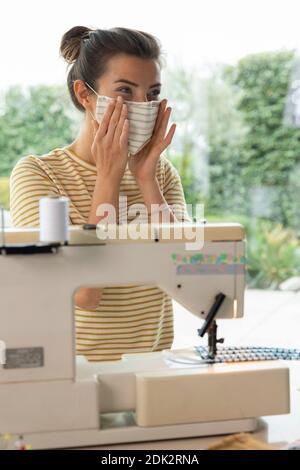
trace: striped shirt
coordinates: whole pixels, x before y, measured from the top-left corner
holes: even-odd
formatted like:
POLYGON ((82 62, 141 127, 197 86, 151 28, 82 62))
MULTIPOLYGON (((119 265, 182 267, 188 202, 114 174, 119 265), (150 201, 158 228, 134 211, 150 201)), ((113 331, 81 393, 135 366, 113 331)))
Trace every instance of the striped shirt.
MULTIPOLYGON (((98 361, 119 360, 124 353, 157 351, 170 348, 173 341, 173 310, 172 299, 164 292, 154 285, 130 285, 104 287, 97 309, 89 310, 74 306, 76 341, 76 354, 85 356, 88 361, 98 361)), ((22 157, 13 168, 10 179, 10 210, 12 225, 16 227, 35 227, 39 225, 39 198, 51 195, 69 197, 70 224, 84 224, 88 220, 97 173, 96 167, 80 158, 68 146, 57 148, 42 156, 30 155, 22 157)), ((178 172, 171 162, 162 154, 157 165, 156 175, 162 192, 169 205, 177 204, 183 219, 190 220, 186 207, 182 185, 178 172)), ((128 211, 132 204, 144 203, 143 198, 133 175, 127 166, 120 185, 120 194, 127 197, 128 211)))

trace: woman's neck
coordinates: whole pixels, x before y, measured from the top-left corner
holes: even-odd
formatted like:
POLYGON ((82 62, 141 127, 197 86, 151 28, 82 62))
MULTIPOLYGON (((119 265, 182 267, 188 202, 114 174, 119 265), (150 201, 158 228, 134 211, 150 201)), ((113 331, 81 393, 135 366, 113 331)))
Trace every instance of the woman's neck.
POLYGON ((87 162, 92 165, 95 165, 95 162, 92 156, 91 149, 92 144, 94 139, 93 134, 93 130, 91 121, 87 118, 85 118, 82 125, 81 129, 77 137, 68 147, 72 151, 81 159, 87 162))

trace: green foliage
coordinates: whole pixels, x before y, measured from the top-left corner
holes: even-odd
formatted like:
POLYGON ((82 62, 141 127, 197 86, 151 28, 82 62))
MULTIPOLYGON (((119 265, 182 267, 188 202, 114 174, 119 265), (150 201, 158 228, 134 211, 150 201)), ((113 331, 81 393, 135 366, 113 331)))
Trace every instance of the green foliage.
POLYGON ((295 178, 295 169, 299 177, 300 155, 300 129, 286 124, 284 114, 289 86, 296 58, 292 50, 249 55, 243 59, 234 67, 225 67, 217 72, 211 82, 210 93, 210 121, 208 139, 210 150, 210 189, 209 210, 231 211, 255 217, 267 217, 292 228, 300 235, 299 210, 299 199, 295 196, 300 194, 299 178, 295 178), (264 209, 258 205, 257 194, 262 194, 260 204, 268 207, 264 209))
POLYGON ((172 162, 179 172, 184 191, 186 202, 189 204, 193 204, 202 203, 204 199, 204 195, 200 191, 198 185, 198 181, 193 170, 192 158, 190 154, 184 154, 182 155, 178 154, 171 157, 172 162))
POLYGON ((164 81, 164 86, 163 95, 168 97, 168 106, 172 106, 172 111, 170 123, 175 122, 177 125, 175 133, 170 147, 166 149, 166 155, 178 169, 183 185, 187 204, 195 204, 202 201, 206 191, 207 179, 207 167, 206 162, 207 146, 205 142, 204 136, 206 132, 207 120, 207 106, 206 93, 208 80, 201 77, 197 70, 177 64, 175 67, 168 69, 164 81))
POLYGON ((207 199, 207 210, 211 212, 242 214, 246 212, 245 208, 247 199, 246 188, 241 182, 241 167, 240 162, 244 141, 247 131, 242 112, 238 110, 238 105, 240 97, 240 90, 234 88, 228 77, 228 69, 221 67, 216 67, 210 80, 207 92, 208 106, 208 121, 206 137, 209 145, 209 193, 207 199))
POLYGON ((281 224, 277 224, 265 219, 255 219, 237 214, 206 214, 206 218, 208 222, 236 222, 242 224, 245 228, 246 238, 247 282, 248 287, 268 289, 276 289, 282 281, 292 276, 300 275, 300 244, 293 230, 284 228, 281 224))
POLYGON ((268 221, 258 221, 257 226, 248 243, 247 256, 247 267, 249 278, 248 283, 249 287, 264 288, 269 288, 273 289, 277 288, 281 282, 290 277, 300 274, 300 255, 299 242, 292 230, 284 228, 280 223, 275 225, 268 221))
POLYGON ((74 120, 69 98, 66 93, 65 87, 57 86, 45 86, 44 85, 31 87, 24 92, 19 86, 10 87, 1 97, 0 122, 0 176, 8 176, 13 166, 22 156, 30 154, 43 154, 57 147, 65 145, 71 141, 74 137, 74 120))
POLYGON ((293 226, 300 234, 299 213, 299 202, 293 197, 296 183, 291 181, 294 170, 300 162, 300 129, 287 125, 284 121, 284 115, 290 81, 293 75, 293 69, 296 59, 294 51, 281 51, 250 55, 239 62, 233 82, 243 91, 238 107, 242 112, 249 130, 243 143, 241 165, 241 177, 242 185, 246 188, 257 187, 276 188, 276 196, 272 203, 272 218, 286 226, 293 226))

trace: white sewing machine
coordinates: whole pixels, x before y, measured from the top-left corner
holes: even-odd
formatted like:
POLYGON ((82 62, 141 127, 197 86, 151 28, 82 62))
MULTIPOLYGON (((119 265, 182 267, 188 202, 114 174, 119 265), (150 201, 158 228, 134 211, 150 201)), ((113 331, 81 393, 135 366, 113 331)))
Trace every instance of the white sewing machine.
MULTIPOLYGON (((146 240, 98 239, 95 230, 86 230, 81 226, 70 227, 70 243, 58 247, 39 243, 39 229, 7 229, 0 257, 0 338, 5 344, 6 363, 0 366, 0 433, 22 434, 34 449, 110 444, 114 443, 155 440, 230 433, 255 430, 257 417, 289 413, 289 369, 281 362, 271 361, 252 363, 188 365, 172 363, 163 352, 124 354, 121 361, 92 363, 76 356, 73 311, 73 294, 79 286, 107 286, 131 283, 156 284, 200 319, 205 320, 214 308, 218 318, 242 317, 245 282, 245 265, 241 262, 245 252, 244 228, 238 224, 197 224, 193 225, 196 238, 204 230, 204 246, 188 250, 185 242, 192 242, 183 235, 180 240, 172 235, 164 240, 162 226, 156 227, 155 236, 146 240), (216 300, 221 292, 224 299, 216 306, 216 300), (228 256, 224 263, 224 254, 228 256)), ((217 339, 210 330, 210 340, 217 339)))

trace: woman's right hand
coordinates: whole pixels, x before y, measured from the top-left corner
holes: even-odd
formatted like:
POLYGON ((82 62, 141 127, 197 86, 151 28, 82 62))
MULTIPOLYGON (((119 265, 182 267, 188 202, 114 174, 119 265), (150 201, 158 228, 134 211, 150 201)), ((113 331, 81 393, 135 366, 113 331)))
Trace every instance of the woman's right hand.
POLYGON ((129 121, 127 118, 127 106, 123 102, 122 96, 118 96, 117 100, 111 101, 106 110, 100 123, 95 120, 92 121, 94 130, 94 140, 91 148, 91 152, 94 159, 98 175, 106 181, 113 181, 120 182, 125 170, 128 157, 128 141, 129 121))

